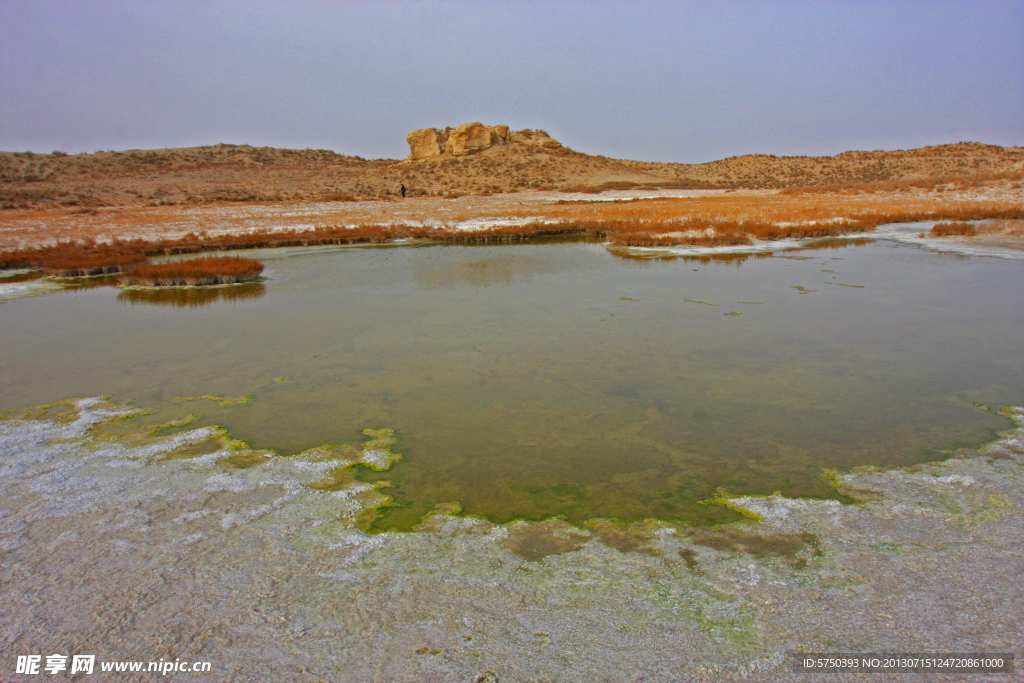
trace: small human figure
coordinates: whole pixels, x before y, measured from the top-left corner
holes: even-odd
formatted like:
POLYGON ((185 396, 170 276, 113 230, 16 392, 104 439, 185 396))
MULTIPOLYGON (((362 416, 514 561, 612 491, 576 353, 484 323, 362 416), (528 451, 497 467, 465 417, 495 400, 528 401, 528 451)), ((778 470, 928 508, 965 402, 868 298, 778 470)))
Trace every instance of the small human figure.
POLYGON ((404 199, 406 196, 406 188, 403 183, 401 186, 401 194, 404 199))

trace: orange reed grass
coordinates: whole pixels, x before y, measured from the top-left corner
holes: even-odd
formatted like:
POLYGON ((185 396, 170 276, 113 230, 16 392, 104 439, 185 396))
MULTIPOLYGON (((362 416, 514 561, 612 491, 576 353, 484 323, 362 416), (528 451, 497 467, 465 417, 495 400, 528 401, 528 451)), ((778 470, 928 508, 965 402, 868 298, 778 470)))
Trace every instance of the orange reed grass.
POLYGON ((934 237, 955 236, 972 236, 977 234, 976 226, 974 224, 965 222, 941 222, 935 224, 930 231, 930 236, 934 237))
POLYGON ((437 227, 408 223, 365 223, 357 225, 321 225, 307 229, 253 231, 244 233, 211 235, 190 233, 168 238, 64 242, 0 252, 0 268, 44 268, 69 257, 87 259, 134 255, 146 256, 275 247, 383 243, 401 240, 420 240, 447 243, 509 242, 556 236, 584 236, 623 246, 720 245, 747 245, 753 240, 775 240, 787 238, 819 238, 866 232, 882 224, 921 221, 975 221, 989 219, 1024 220, 1024 205, 1006 202, 971 202, 863 201, 843 198, 758 196, 655 199, 618 203, 522 207, 510 212, 509 218, 528 218, 532 222, 497 226, 479 230, 458 230, 456 222, 475 216, 452 216, 453 225, 437 227))
POLYGON ((255 280, 262 272, 264 268, 263 264, 253 259, 229 256, 219 256, 138 266, 123 274, 119 279, 123 284, 164 287, 197 286, 240 283, 255 280))
POLYGON ((45 261, 41 266, 45 272, 63 277, 76 277, 109 274, 121 272, 146 261, 146 256, 141 254, 111 255, 100 255, 78 254, 71 253, 45 261))

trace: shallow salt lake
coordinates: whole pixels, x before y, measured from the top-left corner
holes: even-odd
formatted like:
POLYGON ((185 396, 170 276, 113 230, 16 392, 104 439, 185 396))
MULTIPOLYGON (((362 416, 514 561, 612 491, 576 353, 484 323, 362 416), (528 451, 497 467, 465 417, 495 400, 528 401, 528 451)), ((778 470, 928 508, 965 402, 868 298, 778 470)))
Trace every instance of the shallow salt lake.
POLYGON ((726 261, 638 257, 586 242, 488 246, 408 246, 261 250, 248 253, 266 262, 264 283, 209 291, 126 292, 107 286, 0 303, 0 411, 97 394, 158 411, 131 421, 155 425, 196 413, 188 429, 216 423, 255 448, 272 448, 284 457, 323 444, 360 444, 365 428, 394 428, 402 460, 385 473, 356 467, 365 481, 389 480, 393 503, 373 525, 378 529, 410 530, 439 504, 458 503, 465 512, 497 522, 563 516, 573 524, 598 517, 632 521, 648 518, 705 526, 739 517, 723 506, 700 504, 720 488, 733 495, 781 493, 790 497, 833 497, 825 470, 870 465, 892 466, 941 459, 939 451, 988 441, 1010 422, 980 406, 1024 405, 1024 261, 937 253, 894 241, 849 242, 726 261), (203 395, 252 399, 246 402, 174 401, 203 395))

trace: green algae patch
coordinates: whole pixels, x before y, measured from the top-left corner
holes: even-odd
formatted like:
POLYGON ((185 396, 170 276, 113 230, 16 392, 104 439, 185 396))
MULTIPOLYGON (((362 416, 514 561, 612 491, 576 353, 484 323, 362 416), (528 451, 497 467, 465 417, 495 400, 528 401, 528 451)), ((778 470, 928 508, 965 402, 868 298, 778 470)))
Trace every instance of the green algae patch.
POLYGON ((708 306, 720 306, 717 304, 715 304, 699 300, 696 300, 684 299, 685 302, 690 303, 700 304, 708 306))
POLYGON ((720 505, 740 515, 745 518, 755 520, 760 520, 761 518, 758 514, 741 505, 737 505, 732 499, 736 497, 730 494, 722 488, 718 488, 717 495, 701 502, 702 505, 720 505))
POLYGON ((187 460, 199 458, 224 451, 226 444, 216 439, 204 440, 198 443, 189 444, 161 454, 155 462, 164 463, 179 460, 187 460))
POLYGON ((75 419, 79 413, 74 400, 62 400, 53 403, 25 408, 0 412, 0 419, 9 420, 37 420, 61 422, 75 419))
POLYGON ((360 474, 364 470, 385 474, 402 457, 389 449, 396 441, 395 430, 388 428, 365 428, 361 433, 368 438, 359 449, 350 445, 317 447, 292 456, 297 462, 298 467, 312 471, 322 472, 326 475, 308 484, 310 489, 348 501, 357 525, 369 531, 376 531, 373 522, 395 504, 393 498, 380 492, 393 486, 392 482, 382 478, 370 481, 360 474))
MULTIPOLYGON (((222 427, 205 427, 194 432, 204 434, 204 438, 196 441, 187 441, 175 448, 165 451, 156 462, 167 462, 175 460, 184 460, 195 459, 216 454, 218 465, 224 469, 244 469, 252 464, 266 462, 274 456, 273 451, 251 449, 246 442, 231 437, 228 431, 222 427)), ((188 436, 189 432, 179 432, 166 438, 188 436)), ((146 435, 156 438, 155 429, 146 435)), ((146 429, 140 425, 140 429, 146 429)))
POLYGON ((742 313, 740 312, 731 312, 727 313, 724 313, 723 316, 731 316, 733 317, 742 315, 742 313))
MULTIPOLYGON (((392 531, 397 532, 410 532, 429 528, 437 505, 430 501, 413 500, 409 501, 399 501, 391 497, 386 507, 382 507, 377 510, 376 514, 366 527, 368 531, 379 533, 392 531)), ((461 512, 461 507, 456 505, 461 512)))
POLYGON ((190 425, 200 418, 200 415, 196 413, 191 413, 180 418, 173 419, 157 425, 153 427, 153 432, 164 429, 169 429, 187 426, 190 425))
MULTIPOLYGON (((539 482, 510 483, 481 505, 479 499, 471 498, 456 503, 470 512, 463 518, 474 518, 498 525, 513 523, 539 523, 557 519, 579 528, 607 529, 609 538, 616 535, 611 525, 625 525, 635 532, 638 526, 653 520, 658 524, 690 525, 704 527, 731 523, 745 518, 742 514, 724 505, 708 503, 703 485, 691 477, 679 475, 662 480, 651 471, 638 475, 626 472, 615 475, 613 485, 585 484, 569 481, 545 481, 544 473, 538 473, 539 482)), ((362 482, 388 482, 394 500, 373 522, 373 530, 403 532, 423 529, 441 505, 452 504, 440 497, 438 489, 427 490, 421 495, 418 485, 422 477, 416 469, 397 468, 395 472, 378 472, 360 466, 352 471, 352 476, 362 482)), ((615 542, 611 546, 622 548, 621 543, 615 542)))
POLYGON ((218 403, 225 407, 234 405, 247 403, 252 400, 252 396, 248 395, 234 398, 212 395, 203 395, 194 397, 181 397, 170 399, 174 402, 205 401, 210 401, 218 403))
POLYGON ((396 463, 401 460, 401 456, 391 452, 390 448, 396 441, 395 430, 386 428, 382 429, 365 428, 361 433, 371 438, 363 444, 363 450, 358 454, 355 463, 363 465, 377 471, 387 471, 396 463))
POLYGON ((1002 518, 1008 514, 1013 505, 1005 494, 990 494, 986 499, 981 508, 971 515, 964 516, 962 521, 966 524, 985 524, 994 522, 1002 518))
POLYGON ((266 464, 274 457, 271 453, 258 451, 249 451, 247 452, 240 452, 217 460, 218 467, 225 470, 239 470, 251 468, 266 464))
POLYGON ((619 297, 619 300, 627 301, 638 302, 638 300, 628 297, 619 297))
POLYGON ((763 302, 742 301, 739 301, 738 304, 755 305, 763 305, 763 302))
POLYGON ((809 290, 802 286, 789 286, 792 288, 796 289, 799 294, 805 294, 817 292, 817 290, 809 290))
POLYGON ((245 442, 232 438, 224 428, 208 427, 166 435, 159 434, 160 430, 187 427, 197 419, 199 415, 191 414, 155 425, 134 423, 134 419, 157 413, 155 408, 139 408, 109 403, 109 396, 92 399, 71 399, 2 414, 3 419, 38 420, 70 425, 80 419, 84 411, 92 411, 102 417, 89 424, 87 433, 91 444, 104 447, 114 445, 117 449, 128 451, 159 446, 146 460, 154 464, 179 460, 195 459, 212 454, 238 454, 263 460, 269 457, 268 451, 252 451, 245 442))
MULTIPOLYGON (((622 472, 615 475, 612 484, 552 480, 541 471, 522 484, 512 480, 484 499, 469 496, 457 502, 471 514, 492 524, 506 524, 518 521, 535 523, 555 519, 560 519, 579 528, 599 519, 613 520, 616 524, 634 525, 653 518, 672 524, 707 526, 731 523, 744 518, 741 514, 722 505, 707 504, 705 487, 691 477, 676 475, 663 479, 650 470, 639 473, 622 472)), ((414 460, 411 469, 400 467, 393 472, 380 472, 364 467, 355 468, 351 474, 357 480, 368 483, 386 481, 393 486, 389 492, 395 499, 373 523, 373 530, 406 532, 421 528, 438 505, 450 502, 439 489, 421 489, 422 475, 414 460)), ((462 475, 459 471, 451 471, 451 479, 462 475)))

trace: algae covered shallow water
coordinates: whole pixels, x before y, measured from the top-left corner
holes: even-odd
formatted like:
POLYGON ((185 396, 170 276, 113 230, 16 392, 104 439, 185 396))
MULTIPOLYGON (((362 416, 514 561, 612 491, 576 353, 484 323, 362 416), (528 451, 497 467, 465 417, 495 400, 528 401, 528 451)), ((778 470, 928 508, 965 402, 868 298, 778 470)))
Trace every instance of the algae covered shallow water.
POLYGON ((126 292, 104 286, 0 304, 0 411, 98 393, 161 411, 135 420, 158 424, 194 413, 200 416, 190 426, 220 424, 251 445, 288 455, 322 444, 359 443, 364 428, 395 428, 402 461, 384 473, 357 467, 365 480, 386 479, 393 503, 373 526, 410 530, 438 504, 451 503, 496 522, 563 516, 574 524, 597 517, 631 520, 652 518, 702 525, 731 520, 735 512, 702 502, 721 488, 733 494, 781 492, 789 496, 831 496, 823 471, 868 464, 895 465, 937 459, 936 450, 988 441, 1008 421, 974 405, 1024 404, 1023 262, 932 253, 892 242, 871 242, 726 262, 627 258, 590 243, 503 246, 298 249, 254 252, 266 263, 267 282, 241 289, 173 294, 126 292), (247 402, 173 401, 202 395, 252 398, 247 402))

